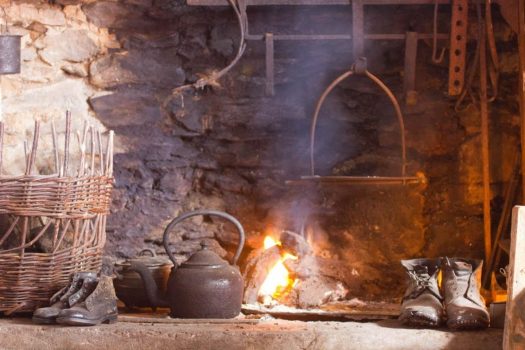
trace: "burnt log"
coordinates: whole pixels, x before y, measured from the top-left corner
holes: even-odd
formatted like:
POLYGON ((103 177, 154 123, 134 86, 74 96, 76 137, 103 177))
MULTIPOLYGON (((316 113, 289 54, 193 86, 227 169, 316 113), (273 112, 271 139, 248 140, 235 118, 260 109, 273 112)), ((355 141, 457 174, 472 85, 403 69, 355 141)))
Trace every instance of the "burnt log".
MULTIPOLYGON (((312 261, 312 259, 308 259, 308 257, 304 257, 296 260, 292 259, 288 259, 284 261, 285 267, 296 277, 300 279, 306 279, 318 273, 318 268, 313 264, 306 262, 305 264, 304 260, 312 261)), ((312 257, 314 259, 316 258, 312 257)))
POLYGON ((347 281, 352 279, 351 273, 351 269, 347 268, 341 260, 331 258, 327 258, 311 255, 307 255, 295 260, 289 259, 284 262, 285 267, 294 275, 300 279, 306 279, 315 275, 319 275, 331 278, 335 280, 347 281))
POLYGON ((290 253, 298 257, 301 257, 312 254, 312 250, 310 246, 304 237, 294 232, 285 230, 281 233, 280 238, 281 243, 282 247, 285 251, 290 253))
POLYGON ((310 308, 314 308, 329 302, 343 300, 348 293, 348 290, 343 283, 335 280, 328 277, 316 275, 306 279, 307 280, 299 280, 294 289, 297 296, 297 306, 304 309, 310 308))
POLYGON ((280 248, 277 245, 268 249, 257 249, 251 252, 247 259, 246 267, 243 275, 245 283, 244 302, 253 304, 257 302, 258 298, 258 293, 260 288, 264 282, 269 272, 278 262, 281 258, 280 248))

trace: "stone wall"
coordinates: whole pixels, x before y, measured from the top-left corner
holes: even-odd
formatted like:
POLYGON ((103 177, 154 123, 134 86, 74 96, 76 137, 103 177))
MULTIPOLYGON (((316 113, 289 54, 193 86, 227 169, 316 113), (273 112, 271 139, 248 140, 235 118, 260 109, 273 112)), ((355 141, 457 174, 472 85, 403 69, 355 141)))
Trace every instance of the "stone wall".
MULTIPOLYGON (((352 63, 351 42, 276 43, 276 97, 264 97, 264 43, 249 41, 247 52, 235 69, 214 87, 176 97, 171 96, 172 88, 198 79, 200 73, 224 67, 233 56, 238 36, 235 19, 229 8, 188 8, 183 1, 153 0, 89 1, 1 1, 6 8, 11 32, 22 35, 22 74, 2 77, 2 118, 7 124, 6 172, 14 174, 23 170, 23 137, 29 138, 34 119, 63 121, 66 108, 72 110, 77 128, 86 120, 117 132, 117 154, 115 158, 116 185, 108 232, 108 254, 132 256, 147 245, 158 248, 164 226, 181 212, 198 208, 222 209, 236 215, 248 230, 248 248, 260 247, 264 235, 284 228, 298 230, 305 216, 312 217, 308 229, 319 254, 339 265, 345 282, 351 286, 351 296, 374 298, 399 297, 403 282, 398 259, 420 256, 454 255, 483 257, 482 201, 479 112, 472 106, 461 112, 454 112, 454 101, 446 96, 447 64, 432 64, 430 42, 421 42, 418 60, 418 105, 405 109, 410 174, 423 173, 429 182, 425 185, 404 187, 340 188, 329 191, 285 186, 284 180, 308 174, 308 130, 315 102, 326 85, 352 63)), ((345 83, 328 98, 319 126, 317 157, 320 174, 395 175, 399 174, 399 131, 389 101, 366 80, 356 79, 345 83)), ((517 56, 514 36, 498 16, 496 22, 503 74, 499 100, 492 104, 491 143, 494 210, 497 215, 503 184, 508 179, 519 133, 515 93, 517 56)), ((348 32, 349 8, 268 8, 251 10, 251 32, 264 32, 270 26, 281 32, 348 32)), ((233 230, 214 221, 194 220, 174 237, 174 247, 181 259, 200 247, 200 240, 208 239, 223 256, 232 254, 235 241, 233 230)), ((394 17, 391 9, 375 8, 367 14, 368 32, 403 32, 409 28, 430 33, 431 8, 396 7, 394 17)), ((403 42, 375 42, 366 44, 369 67, 401 97, 403 68, 403 42)), ((51 158, 43 155, 51 148, 49 140, 44 143, 39 168, 44 172, 51 158)))

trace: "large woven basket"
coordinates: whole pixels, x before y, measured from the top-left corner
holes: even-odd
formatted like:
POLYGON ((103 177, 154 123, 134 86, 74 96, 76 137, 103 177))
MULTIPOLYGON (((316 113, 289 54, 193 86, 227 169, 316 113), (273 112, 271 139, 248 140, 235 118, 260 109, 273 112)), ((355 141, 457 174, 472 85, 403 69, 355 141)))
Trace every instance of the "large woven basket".
MULTIPOLYGON (((67 284, 71 275, 77 271, 98 271, 101 266, 101 259, 106 237, 106 217, 109 211, 113 181, 112 172, 112 152, 113 135, 110 131, 105 152, 102 151, 101 133, 93 129, 85 128, 83 137, 79 137, 80 160, 74 170, 69 159, 70 126, 72 122, 68 114, 65 139, 64 160, 60 160, 59 151, 55 149, 57 174, 47 175, 35 175, 31 173, 36 155, 39 131, 39 123, 35 125, 34 141, 31 154, 27 156, 27 165, 26 174, 19 176, 0 176, 0 311, 7 315, 16 312, 30 312, 39 307, 48 303, 51 296, 67 284), (89 130, 91 130, 91 152, 86 151, 89 147, 89 130)), ((4 126, 0 124, 0 173, 2 144, 4 126)), ((53 126, 53 139, 55 146, 57 137, 53 126)))

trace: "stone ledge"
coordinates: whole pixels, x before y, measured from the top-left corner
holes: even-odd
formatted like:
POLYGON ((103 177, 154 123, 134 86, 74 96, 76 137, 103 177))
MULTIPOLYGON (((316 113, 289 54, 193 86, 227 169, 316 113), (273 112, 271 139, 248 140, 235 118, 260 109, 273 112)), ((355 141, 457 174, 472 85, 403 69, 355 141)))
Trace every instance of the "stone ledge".
POLYGON ((46 326, 34 325, 27 319, 0 319, 0 349, 110 349, 114 350, 127 349, 226 349, 230 350, 243 349, 287 350, 296 349, 357 349, 361 350, 374 349, 458 349, 463 350, 486 349, 500 349, 502 341, 502 330, 494 329, 476 332, 449 332, 444 329, 434 330, 401 328, 398 322, 393 320, 366 323, 348 322, 307 322, 276 320, 267 320, 252 324, 247 322, 205 323, 201 320, 193 322, 189 320, 170 323, 138 323, 120 322, 116 324, 81 328, 57 326, 46 326))

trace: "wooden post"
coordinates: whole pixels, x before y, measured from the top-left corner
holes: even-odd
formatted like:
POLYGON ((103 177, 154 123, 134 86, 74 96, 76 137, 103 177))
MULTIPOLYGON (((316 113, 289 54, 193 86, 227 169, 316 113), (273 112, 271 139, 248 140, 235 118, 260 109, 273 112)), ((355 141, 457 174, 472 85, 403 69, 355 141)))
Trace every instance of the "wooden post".
POLYGON ((518 92, 520 104, 521 130, 522 168, 522 201, 525 200, 525 125, 525 0, 519 0, 518 5, 518 9, 519 29, 518 39, 520 68, 519 73, 519 83, 518 92))
POLYGON ((513 210, 511 236, 511 246, 507 284, 508 288, 503 346, 503 350, 517 350, 525 348, 525 315, 524 311, 525 305, 525 206, 515 206, 513 210))

